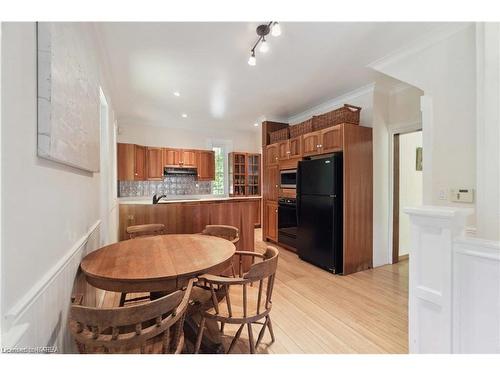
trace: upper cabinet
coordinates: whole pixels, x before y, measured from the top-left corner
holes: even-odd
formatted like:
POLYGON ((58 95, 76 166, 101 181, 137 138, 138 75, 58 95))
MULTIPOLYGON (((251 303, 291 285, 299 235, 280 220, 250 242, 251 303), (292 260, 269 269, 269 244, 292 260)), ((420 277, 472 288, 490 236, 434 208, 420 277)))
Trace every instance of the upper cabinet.
POLYGON ((261 154, 238 152, 232 152, 228 154, 229 170, 229 196, 259 196, 261 192, 260 189, 260 164, 261 154))
POLYGON ((321 130, 321 153, 327 153, 332 152, 341 151, 343 146, 343 127, 339 125, 321 130))
POLYGON ((288 149, 289 153, 288 154, 289 158, 300 158, 303 156, 302 143, 302 136, 297 136, 299 137, 292 138, 288 140, 288 149))
POLYGON ((279 154, 279 145, 277 144, 273 144, 266 146, 266 165, 276 165, 278 164, 279 154))
POLYGON ((117 177, 119 181, 146 180, 162 180, 164 177, 164 166, 177 167, 196 168, 197 172, 198 180, 205 181, 215 180, 215 156, 213 151, 205 150, 188 150, 168 148, 143 146, 131 144, 117 143, 117 177))
POLYGON ((142 180, 146 179, 146 149, 145 147, 132 144, 123 144, 119 143, 117 146, 117 174, 118 180, 125 181, 142 180))
POLYGON ((296 158, 300 158, 303 156, 302 151, 302 137, 301 136, 293 138, 278 143, 278 160, 281 161, 296 158))
POLYGON ((179 166, 180 162, 181 152, 181 150, 177 149, 163 148, 163 164, 166 166, 179 166))
POLYGON ((302 148, 303 152, 303 156, 310 156, 320 154, 324 154, 338 151, 342 151, 343 143, 343 129, 342 125, 338 125, 309 133, 303 135, 302 148))
POLYGON ((197 161, 196 155, 196 151, 194 150, 181 150, 180 159, 180 165, 184 167, 196 167, 196 159, 197 161))
POLYGON ((214 151, 197 151, 197 158, 196 163, 198 175, 198 180, 203 181, 208 181, 215 180, 215 158, 214 151))
POLYGON ((118 180, 123 181, 129 181, 135 179, 135 145, 131 144, 117 143, 117 176, 118 180))
POLYGON ((163 180, 163 170, 164 166, 163 161, 163 149, 158 147, 146 147, 146 164, 147 180, 163 180))
POLYGON ((303 141, 302 145, 303 149, 303 154, 304 156, 308 156, 315 155, 320 153, 321 141, 321 131, 318 131, 309 133, 303 135, 303 141))
POLYGON ((146 147, 142 146, 135 145, 135 170, 134 174, 135 180, 142 180, 146 179, 146 147))

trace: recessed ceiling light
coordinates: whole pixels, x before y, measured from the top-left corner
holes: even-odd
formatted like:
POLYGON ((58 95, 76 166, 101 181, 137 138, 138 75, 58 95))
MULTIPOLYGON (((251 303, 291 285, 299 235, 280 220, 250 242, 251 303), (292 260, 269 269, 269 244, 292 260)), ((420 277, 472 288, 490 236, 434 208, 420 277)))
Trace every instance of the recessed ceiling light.
POLYGON ((175 95, 173 96, 179 97, 180 95, 181 94, 177 91, 176 90, 173 94, 175 95))
POLYGON ((254 126, 257 127, 260 125, 258 123, 254 123, 254 126))
POLYGON ((181 115, 183 118, 187 118, 188 116, 188 115, 184 113, 181 115))

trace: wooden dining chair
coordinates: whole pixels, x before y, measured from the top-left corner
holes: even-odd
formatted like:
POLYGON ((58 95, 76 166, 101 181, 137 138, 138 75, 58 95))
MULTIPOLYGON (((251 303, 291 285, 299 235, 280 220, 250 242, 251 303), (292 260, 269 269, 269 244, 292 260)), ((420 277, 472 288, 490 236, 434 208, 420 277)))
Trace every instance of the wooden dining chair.
POLYGON ((204 230, 202 232, 203 235, 207 235, 212 236, 223 238, 228 240, 235 244, 239 241, 239 229, 233 226, 225 225, 206 225, 204 230))
POLYGON ((128 226, 126 230, 127 234, 128 234, 130 239, 138 237, 151 236, 165 234, 165 224, 144 224, 138 225, 128 226))
MULTIPOLYGON (((201 234, 211 236, 222 238, 230 241, 235 245, 240 241, 239 233, 239 229, 233 226, 225 225, 206 225, 204 229, 201 234)), ((232 274, 235 277, 235 267, 232 263, 228 269, 221 273, 223 276, 232 274)))
POLYGON ((190 280, 185 288, 172 293, 156 300, 132 306, 112 308, 95 308, 78 305, 72 305, 70 313, 70 331, 77 344, 80 353, 176 353, 181 353, 184 345, 183 325, 194 280, 190 280))
MULTIPOLYGON (((165 234, 165 224, 144 224, 142 225, 136 225, 127 227, 126 231, 130 239, 141 237, 146 237, 165 234)), ((127 303, 133 302, 137 302, 151 299, 151 296, 149 294, 137 297, 127 299, 127 293, 122 293, 120 299, 120 306, 123 306, 127 303)))
POLYGON ((206 282, 211 291, 212 299, 212 308, 202 312, 202 316, 195 346, 195 353, 199 352, 206 321, 208 319, 220 322, 222 332, 226 323, 240 325, 229 347, 227 354, 232 351, 246 324, 248 331, 250 352, 253 354, 260 343, 267 327, 273 343, 275 339, 271 319, 269 315, 272 307, 272 294, 277 266, 279 253, 276 248, 268 246, 264 254, 240 251, 235 253, 240 257, 252 257, 252 264, 248 272, 241 274, 241 268, 238 277, 225 277, 205 274, 199 277, 199 281, 206 282), (262 325, 255 345, 252 329, 252 324, 258 324, 262 325), (226 304, 217 302, 217 295, 222 291, 224 295, 226 304), (230 288, 241 288, 241 293, 230 293, 230 288), (242 301, 239 305, 230 303, 233 297, 242 301), (258 287, 250 286, 254 282, 258 287), (256 258, 261 261, 254 263, 256 258))

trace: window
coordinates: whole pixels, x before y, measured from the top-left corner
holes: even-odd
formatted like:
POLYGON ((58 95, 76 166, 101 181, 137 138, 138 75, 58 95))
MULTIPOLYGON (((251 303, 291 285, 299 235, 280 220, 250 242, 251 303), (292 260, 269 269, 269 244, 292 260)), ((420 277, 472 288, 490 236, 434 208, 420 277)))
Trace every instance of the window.
POLYGON ((223 147, 218 146, 212 148, 215 153, 215 179, 212 185, 212 194, 217 195, 225 195, 225 164, 224 162, 225 158, 224 151, 223 147))

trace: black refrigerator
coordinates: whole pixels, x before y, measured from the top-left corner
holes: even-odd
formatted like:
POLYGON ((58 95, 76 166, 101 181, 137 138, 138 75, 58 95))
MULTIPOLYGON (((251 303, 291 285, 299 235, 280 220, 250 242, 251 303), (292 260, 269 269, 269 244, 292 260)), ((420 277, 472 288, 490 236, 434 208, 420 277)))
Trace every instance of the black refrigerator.
POLYGON ((299 161, 297 172, 297 220, 298 224, 297 235, 297 251, 300 258, 311 263, 334 273, 342 273, 343 257, 343 201, 342 194, 343 190, 342 171, 343 166, 342 153, 337 153, 325 158, 299 161))

